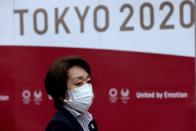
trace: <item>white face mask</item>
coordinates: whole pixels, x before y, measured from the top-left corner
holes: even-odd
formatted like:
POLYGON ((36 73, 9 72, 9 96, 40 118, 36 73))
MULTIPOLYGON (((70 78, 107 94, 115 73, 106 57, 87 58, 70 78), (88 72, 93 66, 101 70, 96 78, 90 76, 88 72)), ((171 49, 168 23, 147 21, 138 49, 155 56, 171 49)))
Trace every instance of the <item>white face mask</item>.
POLYGON ((85 84, 80 87, 75 88, 70 90, 68 90, 68 94, 69 100, 67 101, 66 99, 65 101, 70 107, 74 109, 82 112, 86 112, 88 110, 92 103, 94 96, 92 88, 92 85, 90 84, 85 84))

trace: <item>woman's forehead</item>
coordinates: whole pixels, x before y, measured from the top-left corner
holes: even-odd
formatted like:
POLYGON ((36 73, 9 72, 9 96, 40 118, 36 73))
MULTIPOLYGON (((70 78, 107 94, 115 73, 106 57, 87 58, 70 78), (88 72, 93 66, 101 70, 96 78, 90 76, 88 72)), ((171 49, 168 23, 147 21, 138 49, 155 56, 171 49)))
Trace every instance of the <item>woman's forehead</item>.
POLYGON ((86 70, 81 67, 77 66, 74 66, 68 70, 68 74, 69 78, 73 79, 80 78, 78 79, 83 78, 88 78, 89 76, 89 75, 86 71, 86 70))

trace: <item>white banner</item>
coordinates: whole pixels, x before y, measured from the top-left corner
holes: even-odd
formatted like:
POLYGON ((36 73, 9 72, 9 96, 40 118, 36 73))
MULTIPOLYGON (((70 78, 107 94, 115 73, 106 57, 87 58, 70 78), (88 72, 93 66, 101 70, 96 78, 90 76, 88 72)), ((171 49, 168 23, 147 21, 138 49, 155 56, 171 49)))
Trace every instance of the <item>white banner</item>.
POLYGON ((119 50, 156 53, 177 55, 184 56, 189 56, 193 57, 195 55, 194 50, 195 45, 194 38, 195 37, 194 28, 195 23, 194 18, 194 0, 175 0, 171 1, 161 0, 123 0, 119 1, 107 0, 87 0, 83 1, 75 0, 65 0, 67 1, 53 0, 50 1, 42 0, 37 1, 33 0, 1 0, 0 9, 0 45, 14 45, 37 46, 44 46, 67 47, 104 49, 115 50, 119 50))

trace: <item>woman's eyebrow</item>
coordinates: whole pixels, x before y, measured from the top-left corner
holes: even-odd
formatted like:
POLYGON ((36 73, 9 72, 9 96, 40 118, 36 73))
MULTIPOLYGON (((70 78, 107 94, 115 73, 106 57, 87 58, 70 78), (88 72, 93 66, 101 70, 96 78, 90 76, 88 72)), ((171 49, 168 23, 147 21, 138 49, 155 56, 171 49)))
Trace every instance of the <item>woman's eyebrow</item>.
MULTIPOLYGON (((77 76, 72 79, 74 81, 80 80, 84 80, 83 76, 77 76)), ((85 78, 88 79, 90 78, 91 79, 90 75, 89 75, 85 78)))
POLYGON ((75 81, 79 80, 83 80, 83 77, 82 76, 79 76, 75 77, 71 80, 75 81))

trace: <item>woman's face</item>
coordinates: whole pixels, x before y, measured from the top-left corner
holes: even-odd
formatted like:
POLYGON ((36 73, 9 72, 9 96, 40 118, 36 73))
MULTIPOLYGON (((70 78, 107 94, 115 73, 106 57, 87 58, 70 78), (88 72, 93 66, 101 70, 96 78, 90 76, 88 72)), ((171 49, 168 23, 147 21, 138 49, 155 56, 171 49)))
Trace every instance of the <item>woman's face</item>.
POLYGON ((75 89, 73 88, 78 88, 87 83, 91 83, 91 79, 89 74, 82 68, 78 66, 75 66, 71 67, 68 71, 68 77, 67 86, 68 90, 75 89))

